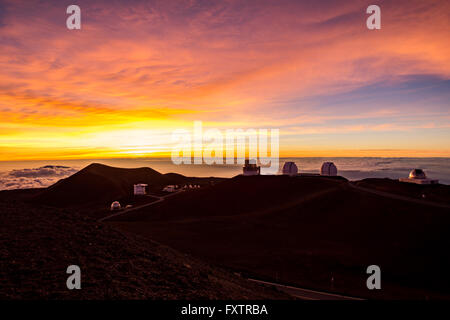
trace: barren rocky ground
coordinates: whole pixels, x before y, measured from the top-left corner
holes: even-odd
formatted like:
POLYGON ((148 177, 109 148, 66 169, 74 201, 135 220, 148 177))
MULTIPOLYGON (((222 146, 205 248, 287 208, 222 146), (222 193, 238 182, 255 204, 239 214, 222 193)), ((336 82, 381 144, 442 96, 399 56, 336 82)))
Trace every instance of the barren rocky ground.
POLYGON ((289 297, 274 290, 261 287, 253 284, 228 271, 209 265, 152 241, 119 232, 93 219, 69 210, 37 207, 23 202, 32 191, 0 191, 0 299, 281 299, 289 297), (66 286, 66 268, 71 264, 79 265, 81 269, 82 290, 68 290, 66 286))

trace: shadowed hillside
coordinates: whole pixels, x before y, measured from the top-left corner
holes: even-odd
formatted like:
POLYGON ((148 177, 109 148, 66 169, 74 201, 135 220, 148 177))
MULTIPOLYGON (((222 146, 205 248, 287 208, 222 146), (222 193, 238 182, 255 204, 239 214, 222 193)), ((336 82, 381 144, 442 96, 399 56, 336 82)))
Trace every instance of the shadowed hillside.
POLYGON ((73 205, 82 201, 89 209, 89 203, 97 203, 102 199, 106 201, 131 194, 133 183, 148 183, 151 190, 159 191, 167 184, 200 183, 203 188, 182 192, 148 206, 108 219, 106 223, 129 233, 141 235, 151 241, 156 240, 178 250, 260 279, 358 296, 377 298, 450 298, 450 277, 448 273, 450 258, 446 251, 450 243, 450 210, 447 205, 450 194, 450 187, 445 185, 427 186, 411 185, 388 179, 372 179, 350 182, 341 177, 303 176, 237 176, 231 179, 191 178, 176 174, 161 174, 149 168, 121 169, 95 164, 43 191, 35 190, 27 193, 41 192, 35 199, 45 204, 59 204, 65 206, 67 212, 79 213, 73 205), (383 291, 368 291, 366 285, 366 268, 374 263, 382 269, 383 291))
MULTIPOLYGON (((450 244, 450 209, 385 197, 354 188, 345 179, 316 177, 258 176, 250 177, 239 176, 207 189, 179 195, 170 200, 115 219, 110 223, 120 228, 158 240, 180 250, 247 273, 260 278, 318 289, 331 290, 357 296, 382 298, 417 297, 450 297, 450 279, 448 272, 450 261, 447 248, 450 244), (383 290, 369 292, 366 287, 366 267, 374 263, 382 268, 383 290)), ((442 194, 450 195, 450 186, 440 186, 442 194)))
POLYGON ((160 191, 165 185, 172 184, 197 183, 203 185, 209 185, 210 181, 216 181, 221 179, 215 178, 190 178, 182 175, 170 173, 168 174, 162 174, 150 168, 117 168, 95 163, 90 165, 71 176, 61 180, 44 190, 33 199, 36 203, 62 207, 69 206, 83 206, 95 203, 99 203, 110 204, 110 202, 118 199, 129 197, 133 194, 133 184, 142 183, 148 184, 149 191, 160 191))
POLYGON ((355 183, 357 185, 363 187, 399 195, 419 199, 426 201, 431 201, 450 205, 450 188, 448 185, 436 184, 422 185, 411 183, 402 182, 386 178, 384 179, 379 179, 371 178, 369 179, 364 179, 355 183))
POLYGON ((124 234, 79 213, 73 209, 62 209, 35 207, 22 201, 34 191, 26 190, 0 191, 0 293, 0 299, 157 299, 285 299, 290 297, 276 291, 261 287, 222 269, 209 265, 150 240, 124 234), (68 290, 66 286, 66 268, 74 264, 81 267, 81 290, 68 290))
POLYGON ((133 213, 123 218, 129 221, 132 220, 149 219, 153 220, 161 218, 165 220, 170 220, 188 218, 209 218, 213 216, 236 216, 253 214, 262 215, 275 210, 291 207, 312 198, 320 198, 339 188, 345 188, 347 180, 341 177, 331 177, 327 178, 317 177, 262 176, 247 177, 243 176, 237 176, 219 183, 213 187, 201 189, 194 192, 180 194, 161 205, 156 205, 152 210, 151 216, 145 211, 133 213))

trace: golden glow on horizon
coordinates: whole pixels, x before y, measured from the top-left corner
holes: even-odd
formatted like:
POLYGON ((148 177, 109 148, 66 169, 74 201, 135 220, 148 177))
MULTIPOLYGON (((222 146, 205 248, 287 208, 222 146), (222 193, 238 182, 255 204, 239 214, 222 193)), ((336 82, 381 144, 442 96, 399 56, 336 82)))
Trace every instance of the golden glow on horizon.
MULTIPOLYGON (((39 160, 67 160, 90 159, 139 158, 171 158, 171 150, 167 150, 163 151, 149 148, 141 148, 137 147, 128 149, 110 149, 106 148, 84 149, 59 148, 52 150, 43 151, 39 147, 38 149, 32 148, 17 149, 11 148, 8 153, 4 154, 0 161, 39 160)), ((286 150, 280 149, 280 158, 303 157, 419 157, 450 157, 450 150, 413 150, 409 149, 397 150, 392 149, 382 150, 371 149, 367 150, 347 149, 330 149, 322 150, 318 149, 296 150, 286 150)))

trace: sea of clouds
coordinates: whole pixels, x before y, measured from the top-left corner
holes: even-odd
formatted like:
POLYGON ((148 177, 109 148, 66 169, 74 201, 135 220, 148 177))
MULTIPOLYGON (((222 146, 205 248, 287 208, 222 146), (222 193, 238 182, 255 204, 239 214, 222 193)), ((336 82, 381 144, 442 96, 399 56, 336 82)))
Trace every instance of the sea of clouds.
POLYGON ((68 177, 79 170, 71 167, 47 165, 42 167, 29 169, 16 169, 5 172, 0 172, 0 190, 22 189, 33 188, 41 188, 50 186, 59 180, 68 177))

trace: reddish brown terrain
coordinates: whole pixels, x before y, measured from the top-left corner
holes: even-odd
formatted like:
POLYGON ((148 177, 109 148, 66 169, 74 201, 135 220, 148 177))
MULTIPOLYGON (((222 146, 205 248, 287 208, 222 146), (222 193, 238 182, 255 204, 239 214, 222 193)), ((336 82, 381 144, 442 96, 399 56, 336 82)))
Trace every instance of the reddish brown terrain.
MULTIPOLYGON (((277 282, 371 298, 437 298, 450 297, 450 278, 448 274, 450 259, 447 250, 449 243, 450 209, 385 197, 353 188, 345 179, 316 177, 256 176, 252 177, 237 177, 214 186, 191 193, 181 194, 170 201, 161 203, 138 212, 113 219, 111 224, 121 229, 160 241, 179 250, 243 272, 251 276, 277 282), (382 271, 383 289, 379 291, 369 291, 366 287, 366 267, 373 264, 379 265, 382 271)), ((440 185, 438 197, 450 198, 450 187, 440 185)))
POLYGON ((144 239, 130 234, 124 234, 72 209, 58 209, 27 204, 26 200, 35 194, 37 190, 0 191, 0 299, 285 299, 289 297, 274 290, 256 285, 223 269, 215 267, 148 239, 144 239), (80 265, 82 278, 82 290, 68 290, 66 286, 66 268, 71 264, 80 265))
POLYGON ((450 198, 448 186, 440 184, 421 185, 412 183, 400 182, 396 180, 388 179, 375 179, 371 178, 355 182, 356 185, 362 187, 401 196, 405 196, 411 198, 423 200, 423 201, 441 203, 450 206, 450 198))
POLYGON ((198 184, 203 186, 215 183, 223 179, 217 178, 206 178, 186 177, 182 175, 172 173, 162 174, 150 168, 137 168, 131 169, 117 168, 95 163, 93 163, 82 170, 65 179, 62 179, 53 185, 39 193, 34 200, 36 203, 59 207, 89 207, 98 205, 109 206, 113 200, 129 200, 133 193, 133 184, 142 183, 148 184, 148 191, 154 193, 158 193, 164 186, 172 184, 176 185, 193 184, 198 184))
MULTIPOLYGON (((182 192, 149 206, 98 223, 91 218, 109 215, 108 206, 112 197, 131 197, 127 188, 142 180, 137 172, 97 165, 93 165, 45 190, 1 192, 1 262, 2 295, 9 297, 73 297, 65 288, 65 267, 69 264, 85 265, 85 290, 81 290, 85 298, 129 297, 134 298, 280 298, 281 294, 249 285, 248 281, 227 272, 223 268, 247 277, 367 298, 402 299, 450 298, 450 258, 448 254, 450 218, 450 187, 445 185, 429 186, 421 189, 388 179, 373 179, 350 183, 342 177, 274 176, 237 177, 230 179, 203 179, 201 189, 182 192), (369 291, 366 286, 366 267, 373 264, 380 265, 382 273, 382 290, 369 291), (74 192, 79 192, 78 201, 91 200, 84 208, 72 204, 74 192), (101 190, 112 183, 114 192, 103 196, 101 190), (89 192, 97 192, 99 199, 89 198, 89 192), (51 200, 57 196, 59 210, 51 200)), ((155 176, 155 190, 162 176, 149 170, 139 169, 155 176)), ((196 179, 175 175, 167 175, 173 179, 196 179)), ((143 182, 151 184, 151 176, 143 182)))

